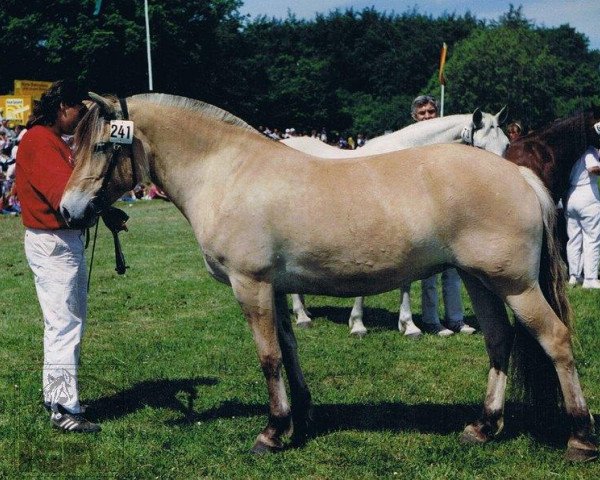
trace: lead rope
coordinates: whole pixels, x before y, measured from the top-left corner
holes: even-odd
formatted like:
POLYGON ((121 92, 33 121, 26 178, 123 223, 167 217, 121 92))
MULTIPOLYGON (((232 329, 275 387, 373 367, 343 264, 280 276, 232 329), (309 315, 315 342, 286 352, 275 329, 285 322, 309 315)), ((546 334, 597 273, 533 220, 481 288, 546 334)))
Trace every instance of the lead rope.
MULTIPOLYGON (((90 290, 91 279, 95 249, 98 231, 99 219, 98 219, 95 226, 95 231, 92 246, 92 251, 91 255, 89 268, 88 273, 87 290, 88 294, 90 290)), ((89 228, 88 231, 88 236, 89 234, 89 228)), ((88 239, 89 241, 89 236, 88 239)))

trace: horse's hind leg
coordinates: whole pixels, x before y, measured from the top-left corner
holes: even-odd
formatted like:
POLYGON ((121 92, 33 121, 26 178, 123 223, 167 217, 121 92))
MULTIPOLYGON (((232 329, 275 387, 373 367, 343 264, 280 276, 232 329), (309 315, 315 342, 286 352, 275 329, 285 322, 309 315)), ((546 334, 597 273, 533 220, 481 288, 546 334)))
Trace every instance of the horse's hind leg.
POLYGON ((474 423, 467 425, 461 436, 461 441, 469 443, 484 443, 491 439, 502 430, 507 379, 510 355, 514 334, 503 301, 488 289, 477 279, 464 272, 460 272, 462 278, 471 299, 474 311, 478 319, 485 341, 486 348, 490 361, 490 369, 488 375, 488 382, 483 411, 480 418, 474 423))
POLYGON ((593 439, 593 421, 585 401, 575 365, 571 342, 571 335, 569 329, 558 317, 545 299, 540 289, 536 286, 519 295, 507 297, 507 302, 517 316, 519 320, 537 340, 550 359, 555 368, 562 393, 565 410, 571 425, 571 432, 566 455, 568 460, 590 460, 598 457, 598 450, 593 439))
POLYGON ((309 312, 306 309, 304 303, 304 296, 300 294, 291 294, 292 300, 292 309, 296 317, 296 324, 300 327, 309 327, 312 323, 309 312))
POLYGON ((269 417, 267 425, 258 436, 252 449, 252 453, 261 453, 269 451, 277 451, 283 448, 281 436, 289 432, 291 428, 291 414, 281 370, 282 364, 282 355, 279 343, 275 318, 274 292, 271 284, 254 280, 254 279, 239 275, 230 277, 231 284, 237 299, 250 326, 257 349, 260 362, 267 383, 269 399, 269 417))
POLYGON ((398 326, 399 332, 403 331, 405 336, 412 338, 416 338, 420 337, 422 333, 420 329, 414 324, 412 316, 410 300, 410 294, 411 284, 401 286, 400 293, 400 299, 401 301, 399 313, 398 326))
POLYGON ((351 329, 350 334, 360 337, 364 336, 367 332, 367 331, 363 323, 364 297, 356 297, 350 314, 349 321, 349 326, 351 329))
POLYGON ((285 295, 276 293, 275 298, 276 313, 277 317, 278 336, 283 359, 283 363, 287 374, 290 390, 292 403, 293 439, 294 443, 301 444, 306 440, 312 419, 311 416, 311 396, 300 365, 297 350, 297 344, 290 319, 288 307, 285 295))

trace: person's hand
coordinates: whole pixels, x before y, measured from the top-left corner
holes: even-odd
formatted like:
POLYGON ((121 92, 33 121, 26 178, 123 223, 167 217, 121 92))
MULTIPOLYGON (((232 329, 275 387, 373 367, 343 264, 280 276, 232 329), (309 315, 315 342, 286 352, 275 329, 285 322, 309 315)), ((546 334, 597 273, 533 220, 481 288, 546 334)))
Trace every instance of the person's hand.
POLYGON ((115 207, 109 207, 101 216, 103 221, 107 228, 113 232, 117 233, 124 230, 127 231, 126 221, 130 218, 124 211, 115 207))

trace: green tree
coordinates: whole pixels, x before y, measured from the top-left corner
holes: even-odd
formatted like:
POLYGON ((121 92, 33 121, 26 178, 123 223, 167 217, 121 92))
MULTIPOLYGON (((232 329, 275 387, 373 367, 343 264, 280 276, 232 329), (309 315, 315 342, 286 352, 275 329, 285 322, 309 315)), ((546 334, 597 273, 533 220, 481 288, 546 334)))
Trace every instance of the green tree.
MULTIPOLYGON (((588 54, 585 40, 571 28, 547 29, 534 28, 530 22, 522 16, 520 8, 516 9, 511 5, 509 12, 500 18, 499 22, 476 30, 471 36, 451 47, 446 69, 448 84, 446 89, 447 113, 469 112, 478 106, 487 111, 495 112, 504 105, 508 105, 510 118, 520 119, 531 127, 535 128, 588 103, 600 94, 600 75, 598 69, 598 57, 594 54, 588 54)), ((437 73, 431 77, 426 90, 438 92, 437 73)))
MULTIPOLYGON (((0 17, 0 41, 7 53, 0 58, 0 69, 11 74, 2 76, 0 87, 4 92, 10 89, 14 78, 52 80, 68 76, 75 76, 87 81, 91 88, 124 95, 146 91, 148 87, 144 11, 144 3, 138 0, 104 0, 101 15, 92 16, 95 1, 61 0, 50 2, 43 0, 4 0, 0 17)), ((237 11, 241 4, 241 0, 172 0, 168 2, 150 2, 150 16, 155 90, 221 101, 226 96, 223 77, 229 75, 228 64, 222 60, 229 57, 234 49, 242 20, 237 11)))

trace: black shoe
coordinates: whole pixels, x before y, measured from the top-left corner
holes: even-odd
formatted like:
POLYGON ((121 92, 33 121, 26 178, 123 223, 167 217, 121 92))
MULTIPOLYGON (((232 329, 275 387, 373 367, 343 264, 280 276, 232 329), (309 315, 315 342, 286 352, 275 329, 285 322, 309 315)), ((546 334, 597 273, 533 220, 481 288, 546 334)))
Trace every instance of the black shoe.
POLYGON ((91 422, 84 418, 82 414, 71 414, 59 405, 57 405, 59 411, 51 413, 51 423, 53 428, 68 432, 91 433, 99 432, 101 429, 100 425, 91 422))

